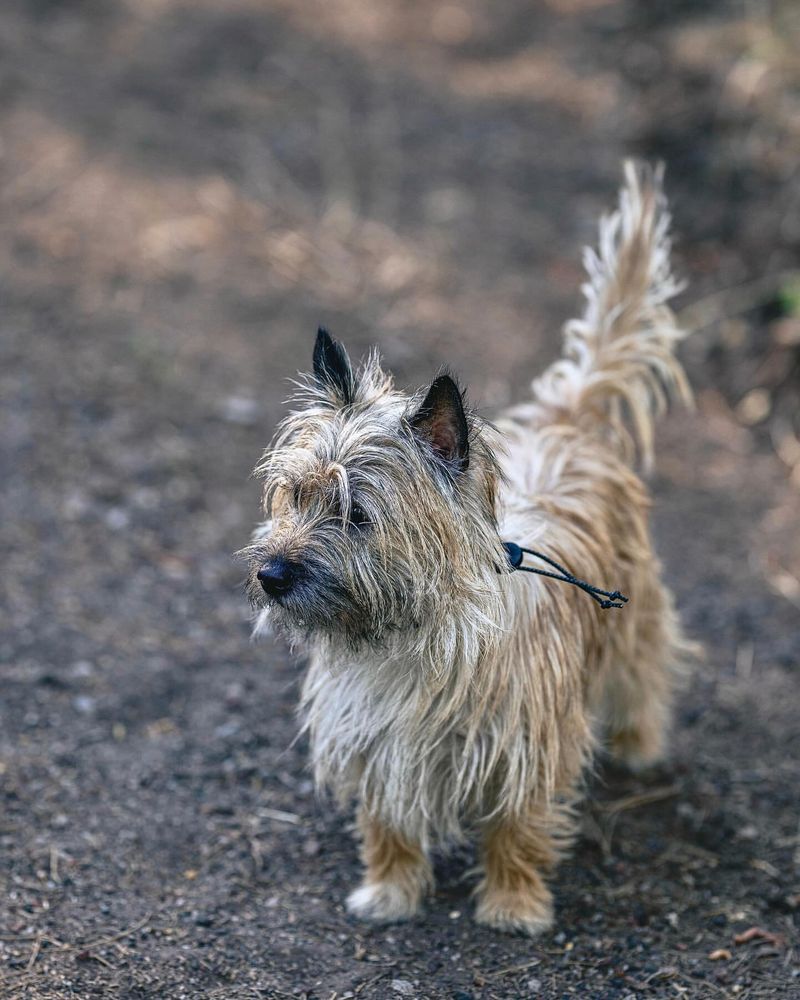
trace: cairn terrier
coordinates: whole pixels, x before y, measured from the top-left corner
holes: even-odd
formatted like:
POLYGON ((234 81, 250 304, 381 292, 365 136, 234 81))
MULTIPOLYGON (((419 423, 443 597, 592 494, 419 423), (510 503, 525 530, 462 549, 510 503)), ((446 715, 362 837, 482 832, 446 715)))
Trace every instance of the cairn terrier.
POLYGON ((670 270, 669 219, 658 173, 627 164, 618 209, 600 223, 599 248, 584 255, 588 276, 584 314, 565 327, 563 356, 532 383, 532 398, 490 425, 469 408, 455 379, 445 371, 413 396, 397 390, 374 351, 356 368, 341 345, 320 329, 310 375, 301 378, 295 406, 256 471, 264 477, 266 517, 247 550, 249 595, 258 609, 257 628, 275 627, 309 651, 310 663, 301 698, 317 784, 334 789, 342 803, 357 798, 365 874, 346 902, 352 914, 375 921, 396 921, 415 915, 432 883, 431 850, 476 834, 481 840, 481 879, 476 888, 478 922, 535 935, 553 924, 553 905, 545 877, 569 844, 581 778, 599 743, 630 765, 648 764, 662 754, 674 683, 689 652, 648 535, 649 493, 631 466, 651 459, 654 421, 674 395, 690 402, 690 387, 672 350, 683 335, 667 302, 679 290, 670 270), (601 586, 617 586, 629 599, 623 610, 602 610, 575 587, 515 570, 504 541, 533 547, 601 586))

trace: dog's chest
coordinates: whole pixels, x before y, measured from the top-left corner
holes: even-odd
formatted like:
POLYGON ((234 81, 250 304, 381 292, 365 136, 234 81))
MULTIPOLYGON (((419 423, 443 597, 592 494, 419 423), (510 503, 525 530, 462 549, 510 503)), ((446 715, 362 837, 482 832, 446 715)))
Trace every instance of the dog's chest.
POLYGON ((359 669, 330 672, 324 664, 312 664, 304 687, 303 702, 317 783, 333 789, 342 799, 356 794, 372 812, 397 829, 422 839, 459 840, 464 821, 481 815, 493 775, 502 755, 489 724, 475 731, 468 703, 456 711, 448 710, 445 692, 441 698, 427 698, 418 690, 406 668, 387 671, 380 684, 359 669))

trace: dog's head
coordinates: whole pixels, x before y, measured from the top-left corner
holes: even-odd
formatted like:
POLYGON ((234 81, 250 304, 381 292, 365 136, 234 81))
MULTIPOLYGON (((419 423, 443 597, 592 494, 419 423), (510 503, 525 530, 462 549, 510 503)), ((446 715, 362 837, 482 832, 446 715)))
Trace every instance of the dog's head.
POLYGON ((450 374, 440 374, 426 389, 411 397, 396 391, 374 352, 355 370, 343 346, 320 329, 314 350, 312 373, 301 380, 297 406, 285 420, 257 471, 263 478, 266 521, 245 553, 250 563, 248 591, 263 624, 268 621, 296 638, 319 634, 346 639, 352 645, 381 643, 390 632, 429 629, 455 609, 474 616, 495 570, 504 558, 495 520, 496 464, 486 439, 487 428, 464 404, 463 394, 450 374))

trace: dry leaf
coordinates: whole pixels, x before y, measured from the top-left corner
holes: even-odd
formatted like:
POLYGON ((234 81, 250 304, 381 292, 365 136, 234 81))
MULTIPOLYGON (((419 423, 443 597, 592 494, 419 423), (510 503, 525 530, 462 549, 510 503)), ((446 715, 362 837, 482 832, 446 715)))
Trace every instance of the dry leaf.
POLYGON ((759 927, 752 927, 741 933, 734 936, 734 943, 738 945, 748 943, 754 940, 763 940, 774 945, 782 945, 784 942, 783 938, 759 927))

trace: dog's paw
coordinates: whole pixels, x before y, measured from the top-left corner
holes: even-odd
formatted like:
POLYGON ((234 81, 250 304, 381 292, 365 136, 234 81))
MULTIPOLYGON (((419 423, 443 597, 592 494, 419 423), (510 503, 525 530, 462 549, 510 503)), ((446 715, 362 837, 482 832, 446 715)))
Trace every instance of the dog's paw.
POLYGON ((610 737, 610 753, 615 763, 633 773, 643 772, 664 761, 664 750, 663 739, 660 733, 652 733, 644 734, 641 730, 625 729, 612 733, 610 737))
POLYGON ((500 931, 522 933, 534 937, 550 929, 553 924, 553 912, 552 897, 548 890, 539 889, 536 893, 526 893, 518 891, 486 891, 480 898, 476 909, 475 918, 477 922, 500 931))
POLYGON ((408 890, 392 882, 363 883, 348 896, 346 904, 348 911, 359 918, 375 922, 396 922, 410 919, 419 911, 419 899, 410 894, 408 890))

